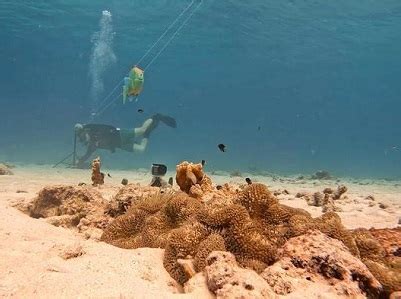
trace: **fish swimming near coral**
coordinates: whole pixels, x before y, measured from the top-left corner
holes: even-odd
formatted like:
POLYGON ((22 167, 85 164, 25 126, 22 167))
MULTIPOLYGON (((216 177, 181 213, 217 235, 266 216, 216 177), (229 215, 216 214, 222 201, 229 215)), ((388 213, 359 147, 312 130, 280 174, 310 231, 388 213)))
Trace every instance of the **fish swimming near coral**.
POLYGON ((225 145, 221 143, 222 144, 218 144, 218 147, 221 152, 226 152, 226 145, 225 145))

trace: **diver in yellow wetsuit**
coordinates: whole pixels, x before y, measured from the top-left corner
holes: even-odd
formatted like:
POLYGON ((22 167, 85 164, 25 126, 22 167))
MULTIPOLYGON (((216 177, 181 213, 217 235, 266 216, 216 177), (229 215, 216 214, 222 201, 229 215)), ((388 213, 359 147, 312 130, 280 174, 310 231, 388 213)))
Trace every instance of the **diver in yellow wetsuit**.
POLYGON ((85 161, 98 149, 107 149, 114 153, 117 148, 130 152, 143 153, 146 149, 150 134, 159 124, 161 122, 170 127, 176 128, 176 121, 172 117, 160 114, 155 114, 144 122, 142 126, 138 128, 128 129, 121 129, 110 125, 100 124, 75 124, 75 132, 78 141, 87 146, 86 153, 80 158, 78 160, 75 166, 79 168, 86 168, 85 161))

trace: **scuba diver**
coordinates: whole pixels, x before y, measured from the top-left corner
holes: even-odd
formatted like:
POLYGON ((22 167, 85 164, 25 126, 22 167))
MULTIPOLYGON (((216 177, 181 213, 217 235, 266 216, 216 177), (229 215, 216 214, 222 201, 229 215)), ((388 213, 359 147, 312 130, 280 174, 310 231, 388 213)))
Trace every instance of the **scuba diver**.
POLYGON ((144 152, 147 146, 150 134, 159 124, 161 122, 170 127, 176 128, 176 121, 172 117, 160 114, 155 114, 144 122, 142 126, 138 128, 128 129, 121 129, 110 125, 100 124, 75 124, 75 132, 77 139, 87 147, 86 153, 80 158, 74 166, 78 168, 86 168, 85 161, 98 149, 107 149, 114 153, 116 148, 118 148, 130 152, 140 153, 144 152))

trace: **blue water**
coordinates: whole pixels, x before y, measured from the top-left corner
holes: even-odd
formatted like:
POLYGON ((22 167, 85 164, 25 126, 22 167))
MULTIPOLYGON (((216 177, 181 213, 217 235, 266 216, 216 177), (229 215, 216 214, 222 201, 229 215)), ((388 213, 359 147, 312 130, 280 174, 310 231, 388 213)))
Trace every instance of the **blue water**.
MULTIPOLYGON (((126 168, 148 167, 152 162, 162 162, 173 168, 180 160, 188 159, 192 161, 206 160, 210 169, 241 170, 263 170, 282 173, 310 173, 324 168, 337 175, 368 177, 401 177, 401 2, 396 0, 280 1, 263 0, 245 1, 204 0, 200 8, 172 42, 146 72, 145 88, 138 102, 122 105, 120 98, 95 121, 125 128, 139 126, 147 117, 157 112, 173 115, 179 124, 176 130, 161 125, 152 135, 147 151, 142 156, 118 151, 114 154, 99 152, 107 167, 126 168), (227 153, 220 152, 216 146, 221 142, 227 145, 227 153), (143 115, 137 112, 138 108, 144 109, 143 115)), ((25 163, 55 163, 71 151, 74 123, 87 121, 94 106, 109 93, 190 1, 138 0, 79 1, 75 0, 33 1, 15 1, 1 0, 0 6, 0 159, 25 163), (112 16, 108 38, 110 48, 104 62, 101 55, 93 61, 96 36, 101 30, 102 10, 108 10, 112 16), (103 86, 94 92, 94 78, 90 68, 105 62, 105 66, 97 77, 103 86)))

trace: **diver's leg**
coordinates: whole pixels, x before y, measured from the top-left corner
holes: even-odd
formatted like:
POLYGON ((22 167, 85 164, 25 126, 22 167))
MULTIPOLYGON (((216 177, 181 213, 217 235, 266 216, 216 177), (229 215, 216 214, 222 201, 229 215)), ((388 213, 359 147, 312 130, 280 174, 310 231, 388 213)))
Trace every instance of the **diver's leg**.
POLYGON ((134 133, 136 138, 151 134, 149 133, 156 128, 158 124, 158 121, 156 121, 152 118, 150 118, 146 120, 141 127, 137 128, 134 129, 134 133))
POLYGON ((146 149, 148 142, 148 138, 142 138, 141 142, 138 144, 139 143, 134 143, 133 146, 133 151, 136 153, 143 153, 146 149))
POLYGON ((176 123, 175 119, 169 116, 164 115, 160 114, 155 114, 150 118, 145 121, 141 127, 137 128, 134 129, 135 137, 144 137, 148 138, 151 132, 157 127, 160 122, 161 121, 168 126, 175 128, 176 127, 176 123))

